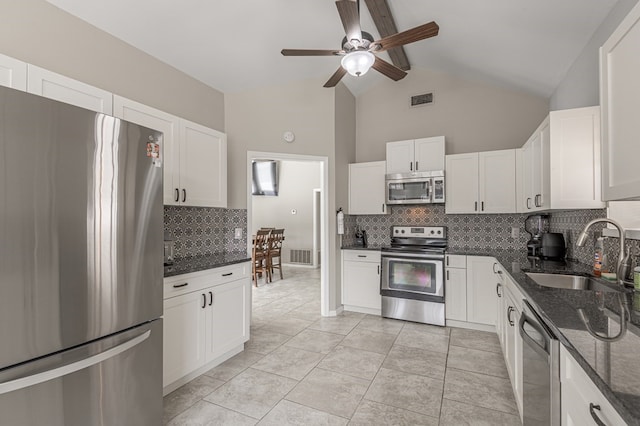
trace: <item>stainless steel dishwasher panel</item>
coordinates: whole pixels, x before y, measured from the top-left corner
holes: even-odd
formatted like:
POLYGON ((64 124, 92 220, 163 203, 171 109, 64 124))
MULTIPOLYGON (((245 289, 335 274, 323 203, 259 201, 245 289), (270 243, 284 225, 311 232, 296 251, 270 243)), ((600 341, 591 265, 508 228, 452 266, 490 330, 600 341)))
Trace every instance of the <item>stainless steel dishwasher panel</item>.
POLYGON ((546 425, 559 426, 561 413, 560 408, 559 342, 527 301, 524 300, 522 313, 519 324, 519 334, 523 340, 522 349, 523 391, 523 425, 528 426, 546 425))

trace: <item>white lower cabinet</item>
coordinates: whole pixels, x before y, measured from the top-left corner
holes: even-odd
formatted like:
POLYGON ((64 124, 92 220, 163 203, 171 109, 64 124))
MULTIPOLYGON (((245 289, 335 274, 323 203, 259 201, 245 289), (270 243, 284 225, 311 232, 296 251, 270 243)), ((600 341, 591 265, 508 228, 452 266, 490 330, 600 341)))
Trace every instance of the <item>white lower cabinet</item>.
POLYGON ((243 349, 243 345, 249 338, 251 299, 251 290, 249 274, 250 262, 168 278, 164 282, 164 303, 163 386, 166 394, 196 376, 222 362, 243 349))
POLYGON ((564 346, 561 346, 560 355, 561 405, 561 425, 566 426, 575 426, 598 425, 593 416, 597 417, 604 425, 627 425, 624 421, 564 346))
POLYGON ((445 262, 445 320, 467 321, 467 304, 466 295, 467 281, 466 256, 458 255, 446 255, 445 262))
POLYGON ((497 266, 499 265, 493 257, 477 256, 467 256, 467 321, 469 322, 493 326, 496 324, 496 306, 495 289, 496 285, 501 278, 497 272, 497 266))
POLYGON ((519 322, 522 309, 522 297, 513 295, 510 287, 506 286, 503 288, 502 307, 502 327, 504 331, 504 339, 503 352, 507 368, 519 411, 522 415, 523 389, 522 352, 522 340, 519 333, 519 322))
POLYGON ((368 250, 342 250, 342 301, 345 310, 380 315, 381 311, 380 278, 380 272, 381 260, 380 251, 368 250))

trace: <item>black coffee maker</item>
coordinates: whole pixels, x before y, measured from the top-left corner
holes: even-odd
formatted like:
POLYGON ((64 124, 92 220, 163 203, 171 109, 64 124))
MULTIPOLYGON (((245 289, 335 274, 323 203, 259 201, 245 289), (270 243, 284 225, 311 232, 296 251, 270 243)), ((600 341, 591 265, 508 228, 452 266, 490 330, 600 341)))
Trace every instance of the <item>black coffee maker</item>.
POLYGON ((368 245, 366 231, 361 229, 358 225, 356 228, 355 237, 356 241, 354 246, 366 248, 368 245))
POLYGON ((527 256, 541 257, 542 239, 542 235, 549 232, 549 215, 529 215, 525 221, 525 229, 531 236, 530 240, 527 243, 527 256))

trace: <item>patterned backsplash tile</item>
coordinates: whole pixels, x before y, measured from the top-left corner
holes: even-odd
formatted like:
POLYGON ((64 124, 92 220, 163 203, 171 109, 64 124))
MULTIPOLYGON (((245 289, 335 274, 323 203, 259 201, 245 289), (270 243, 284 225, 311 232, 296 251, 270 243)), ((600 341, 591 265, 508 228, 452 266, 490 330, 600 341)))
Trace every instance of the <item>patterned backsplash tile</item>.
POLYGON ((174 240, 176 258, 217 253, 224 251, 246 251, 247 231, 247 209, 229 209, 200 207, 164 206, 164 227, 165 239, 174 240), (235 228, 242 228, 242 239, 235 239, 235 228))
MULTIPOLYGON (((475 250, 490 249, 526 250, 526 244, 530 237, 525 228, 525 221, 530 214, 487 214, 479 215, 465 214, 447 215, 443 206, 420 206, 392 207, 390 215, 345 215, 345 232, 342 245, 347 246, 355 243, 354 233, 357 226, 366 231, 369 245, 375 247, 390 245, 391 226, 395 225, 412 226, 448 226, 449 247, 454 250, 475 250), (512 239, 512 228, 517 228, 519 236, 512 239)), ((578 236, 587 223, 593 219, 606 216, 606 209, 589 210, 556 211, 550 212, 549 232, 559 232, 564 234, 567 247, 567 257, 589 264, 593 261, 595 238, 582 248, 574 246, 578 236)), ((617 261, 618 238, 606 238, 605 243, 605 252, 611 265, 617 261)), ((636 258, 634 265, 639 263, 636 257, 640 256, 640 241, 627 241, 627 247, 636 258)), ((598 225, 591 231, 599 231, 604 226, 598 225)))

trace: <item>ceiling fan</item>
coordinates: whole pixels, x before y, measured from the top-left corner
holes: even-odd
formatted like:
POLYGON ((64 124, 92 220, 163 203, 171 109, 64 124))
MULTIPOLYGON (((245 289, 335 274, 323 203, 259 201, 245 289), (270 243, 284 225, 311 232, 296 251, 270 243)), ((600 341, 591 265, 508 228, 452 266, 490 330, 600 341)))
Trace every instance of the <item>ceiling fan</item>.
POLYGON ((371 67, 395 81, 405 78, 409 66, 401 46, 438 35, 439 27, 435 22, 427 23, 403 32, 397 33, 386 0, 365 0, 382 38, 375 41, 370 34, 361 30, 359 14, 359 0, 337 0, 336 4, 346 35, 343 39, 341 50, 297 49, 282 49, 281 54, 285 56, 342 56, 341 65, 323 87, 335 87, 347 72, 352 75, 357 76, 364 75, 371 67), (387 50, 396 66, 374 55, 387 50))

